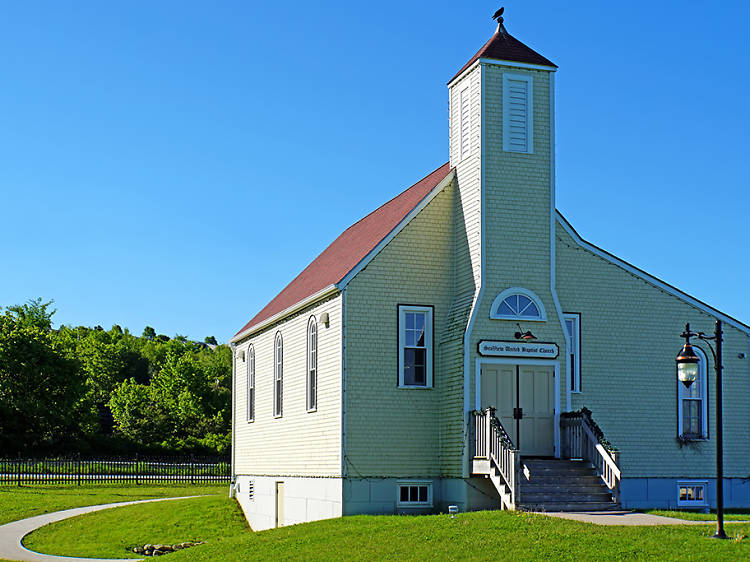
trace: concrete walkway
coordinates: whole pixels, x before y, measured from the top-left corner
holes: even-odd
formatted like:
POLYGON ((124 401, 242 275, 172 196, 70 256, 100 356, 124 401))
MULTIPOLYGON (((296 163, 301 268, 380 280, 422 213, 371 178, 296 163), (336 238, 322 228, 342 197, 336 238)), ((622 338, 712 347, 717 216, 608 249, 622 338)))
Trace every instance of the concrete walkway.
MULTIPOLYGON (((628 511, 593 511, 591 512, 538 512, 541 514, 561 518, 602 525, 646 526, 667 525, 716 525, 717 521, 703 521, 685 520, 643 513, 628 511)), ((744 521, 725 521, 725 523, 747 523, 744 521)))
POLYGON ((87 513, 121 506, 145 503, 193 498, 198 496, 185 496, 123 502, 89 506, 65 510, 41 515, 13 522, 0 526, 0 559, 34 562, 64 562, 87 561, 95 560, 99 562, 132 562, 137 559, 112 559, 82 558, 50 555, 37 553, 27 549, 22 545, 22 541, 25 536, 37 529, 48 524, 87 513))

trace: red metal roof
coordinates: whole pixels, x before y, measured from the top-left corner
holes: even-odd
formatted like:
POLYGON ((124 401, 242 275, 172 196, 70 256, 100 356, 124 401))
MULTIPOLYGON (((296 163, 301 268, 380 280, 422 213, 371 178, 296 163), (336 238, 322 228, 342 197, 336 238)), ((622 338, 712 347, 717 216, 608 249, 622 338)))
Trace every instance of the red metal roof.
POLYGON ((485 58, 525 63, 552 67, 557 68, 557 66, 546 58, 521 42, 505 31, 498 30, 489 40, 459 71, 449 82, 453 81, 457 77, 474 63, 478 58, 485 58))
POLYGON ((339 282, 387 236, 424 198, 435 187, 449 174, 450 166, 446 163, 406 190, 371 213, 347 229, 335 240, 273 299, 236 334, 237 335, 268 319, 323 289, 339 282))

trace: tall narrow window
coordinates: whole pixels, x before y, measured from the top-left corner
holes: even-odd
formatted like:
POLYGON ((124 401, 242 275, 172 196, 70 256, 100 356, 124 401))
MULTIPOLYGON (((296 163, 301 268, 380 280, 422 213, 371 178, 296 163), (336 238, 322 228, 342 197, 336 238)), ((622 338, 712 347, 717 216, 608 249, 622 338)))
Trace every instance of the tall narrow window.
POLYGON ((460 91, 460 158, 462 159, 470 154, 470 108, 469 91, 468 87, 460 91))
POLYGON ((694 347, 696 354, 700 357, 698 378, 686 389, 683 384, 678 383, 678 430, 680 435, 687 438, 698 439, 707 438, 708 433, 707 418, 707 409, 706 390, 707 386, 706 367, 706 357, 700 349, 694 347))
POLYGON ((314 316, 308 321, 307 346, 307 411, 314 411, 317 407, 317 368, 318 346, 318 336, 317 323, 314 316))
POLYGON ((512 74, 506 73, 503 76, 503 150, 510 152, 533 153, 533 110, 532 99, 533 79, 531 75, 512 74))
POLYGON ((279 331, 275 336, 274 351, 274 417, 282 417, 283 395, 283 344, 281 334, 279 331))
POLYGON ((431 388, 433 377, 432 367, 433 357, 433 325, 432 318, 434 309, 430 306, 410 306, 403 305, 398 308, 399 316, 399 365, 398 386, 403 387, 431 388))
POLYGON ((255 407, 255 355, 254 348, 252 345, 248 347, 247 356, 247 421, 250 422, 254 421, 255 407))
POLYGON ((564 316, 566 327, 570 341, 570 348, 568 351, 568 363, 567 367, 569 372, 569 388, 571 392, 581 392, 580 357, 580 313, 565 313, 564 316))

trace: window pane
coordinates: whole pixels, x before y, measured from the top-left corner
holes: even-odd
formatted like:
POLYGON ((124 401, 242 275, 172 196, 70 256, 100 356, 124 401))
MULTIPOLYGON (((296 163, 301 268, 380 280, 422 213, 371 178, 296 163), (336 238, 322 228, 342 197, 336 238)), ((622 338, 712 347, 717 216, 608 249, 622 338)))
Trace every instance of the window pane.
POLYGON ((703 487, 701 486, 696 486, 695 489, 695 499, 699 501, 703 501, 703 487))
POLYGON ((498 314, 501 315, 508 315, 513 316, 516 314, 515 313, 511 308, 507 302, 506 298, 500 305, 498 309, 498 314))
POLYGON ((424 503, 428 502, 427 493, 427 486, 420 486, 418 487, 419 491, 419 502, 424 503))
POLYGON ((407 346, 414 347, 416 344, 416 335, 414 331, 414 330, 407 329, 405 332, 405 345, 407 346))
POLYGON ((505 300, 509 301, 508 302, 510 307, 513 310, 513 314, 518 314, 519 308, 519 297, 518 295, 514 295, 505 300))
POLYGON ((409 487, 407 486, 401 486, 400 489, 400 501, 403 502, 408 502, 409 500, 409 487))
POLYGON ((415 314, 412 312, 407 312, 405 313, 406 325, 406 329, 409 330, 413 330, 415 326, 415 314))
POLYGON ((418 348, 404 348, 404 385, 426 385, 426 366, 425 362, 426 356, 426 350, 418 348))
POLYGON ((701 400, 684 399, 682 402, 683 418, 683 434, 696 435, 701 435, 702 431, 701 424, 701 400))
POLYGON ((687 494, 688 496, 687 487, 682 487, 682 485, 679 489, 679 497, 680 501, 684 501, 687 500, 687 494))
POLYGON ((416 486, 410 486, 409 489, 409 501, 412 502, 417 502, 418 500, 418 487, 416 486))
POLYGON ((424 328, 421 328, 421 331, 417 332, 417 340, 416 345, 422 347, 426 346, 425 345, 425 333, 424 328))
POLYGON ((531 317, 536 318, 540 316, 539 310, 536 305, 530 302, 528 306, 524 309, 520 315, 526 317, 531 317))
POLYGON ((415 313, 414 315, 415 319, 415 323, 414 327, 417 332, 422 331, 424 330, 425 320, 425 314, 423 313, 415 313))

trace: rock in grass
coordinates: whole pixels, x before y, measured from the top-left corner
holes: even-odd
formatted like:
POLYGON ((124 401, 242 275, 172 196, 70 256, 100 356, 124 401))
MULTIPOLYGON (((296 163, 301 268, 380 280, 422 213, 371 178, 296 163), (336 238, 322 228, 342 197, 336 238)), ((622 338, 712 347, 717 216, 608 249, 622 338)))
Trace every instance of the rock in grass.
POLYGON ((144 552, 144 548, 140 546, 137 546, 133 548, 133 552, 137 554, 143 554, 144 552))

